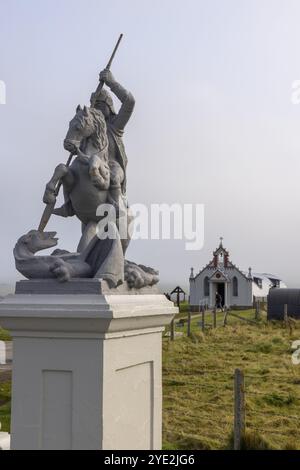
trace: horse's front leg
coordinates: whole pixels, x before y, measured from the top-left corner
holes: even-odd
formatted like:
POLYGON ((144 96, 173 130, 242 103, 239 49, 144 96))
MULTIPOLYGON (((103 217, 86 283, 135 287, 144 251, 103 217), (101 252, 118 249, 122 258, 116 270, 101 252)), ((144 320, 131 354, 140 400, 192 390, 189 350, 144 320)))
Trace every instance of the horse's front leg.
POLYGON ((56 168, 52 177, 50 181, 47 183, 43 199, 44 203, 49 204, 55 204, 57 196, 57 186, 60 181, 63 185, 64 195, 65 202, 62 207, 54 209, 53 214, 64 217, 69 217, 74 215, 74 211, 70 200, 69 195, 75 183, 75 178, 72 170, 67 166, 63 164, 59 164, 56 168))
POLYGON ((56 199, 56 190, 57 184, 65 178, 69 171, 69 168, 64 164, 59 164, 55 169, 54 173, 52 177, 48 183, 47 182, 43 198, 43 202, 46 204, 50 204, 55 203, 56 199))
MULTIPOLYGON (((75 215, 71 200, 69 196, 75 184, 75 177, 73 172, 72 169, 67 167, 68 171, 67 172, 64 176, 63 175, 60 181, 61 181, 63 186, 64 200, 64 204, 60 207, 53 210, 53 214, 63 217, 71 217, 75 215)), ((57 190, 56 193, 57 195, 57 190)))

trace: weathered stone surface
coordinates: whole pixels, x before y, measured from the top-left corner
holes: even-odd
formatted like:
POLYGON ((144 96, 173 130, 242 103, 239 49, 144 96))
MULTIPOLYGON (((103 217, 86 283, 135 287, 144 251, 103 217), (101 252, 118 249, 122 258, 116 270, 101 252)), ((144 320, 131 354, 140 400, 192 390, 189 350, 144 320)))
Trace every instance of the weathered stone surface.
POLYGON ((6 432, 0 432, 0 450, 10 450, 10 434, 6 432))
POLYGON ((63 284, 73 278, 101 278, 106 281, 109 287, 115 289, 125 281, 130 288, 139 289, 158 283, 158 273, 150 268, 125 260, 125 253, 130 241, 129 226, 132 219, 129 210, 126 194, 126 177, 127 157, 123 141, 123 133, 134 109, 135 101, 131 93, 116 81, 111 72, 105 68, 100 74, 100 82, 106 85, 122 103, 120 109, 116 113, 110 93, 100 86, 91 98, 91 107, 77 107, 75 117, 71 120, 64 144, 65 149, 71 152, 68 162, 57 166, 51 179, 46 186, 43 200, 46 205, 38 230, 33 230, 20 238, 15 246, 14 253, 17 268, 27 279, 56 279, 63 284), (58 249, 50 256, 35 256, 36 252, 56 245, 55 232, 43 232, 52 213, 63 217, 76 216, 82 224, 82 233, 76 252, 70 253, 58 249), (61 208, 55 208, 56 200, 62 184, 65 202, 61 208), (126 222, 125 236, 120 237, 119 233, 122 220, 126 222), (100 213, 98 208, 104 205, 106 209, 100 213), (103 236, 108 231, 109 237, 103 236))
POLYGON ((59 294, 63 295, 70 294, 74 295, 87 294, 93 294, 97 295, 108 294, 124 294, 128 295, 147 294, 158 294, 160 289, 156 286, 149 286, 138 289, 133 288, 129 288, 127 282, 124 283, 115 288, 111 288, 105 280, 94 278, 92 279, 72 279, 67 283, 60 283, 55 280, 46 279, 28 280, 21 280, 16 283, 16 294, 59 294))
POLYGON ((162 390, 161 383, 161 335, 165 325, 169 324, 178 310, 164 295, 103 295, 95 294, 67 295, 20 294, 7 296, 0 304, 0 324, 11 332, 14 345, 13 372, 13 400, 11 429, 12 437, 11 448, 15 450, 78 449, 94 450, 135 449, 161 449, 161 437, 162 390))

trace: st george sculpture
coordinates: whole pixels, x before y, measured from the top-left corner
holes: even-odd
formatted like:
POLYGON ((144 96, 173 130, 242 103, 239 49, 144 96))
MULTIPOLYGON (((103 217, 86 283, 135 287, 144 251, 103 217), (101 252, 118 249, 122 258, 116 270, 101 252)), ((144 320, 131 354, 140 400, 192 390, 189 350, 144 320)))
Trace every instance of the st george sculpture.
POLYGON ((112 289, 124 283, 128 289, 137 289, 153 285, 158 282, 158 272, 148 267, 125 260, 126 250, 130 241, 129 227, 132 221, 126 195, 126 176, 127 158, 123 142, 123 133, 134 109, 135 101, 133 95, 117 82, 107 66, 100 74, 100 83, 95 93, 92 94, 90 107, 77 107, 75 116, 70 122, 68 131, 64 141, 64 147, 70 154, 68 162, 57 166, 51 179, 46 186, 43 200, 46 205, 38 230, 32 230, 19 239, 14 249, 14 254, 17 270, 29 279, 56 279, 62 282, 67 282, 73 278, 97 278, 105 280, 112 289), (76 252, 72 253, 57 249, 50 255, 45 256, 35 255, 39 251, 57 246, 56 232, 43 231, 52 213, 61 217, 76 216, 81 223, 81 235, 76 252), (111 95, 102 85, 106 85, 121 103, 119 111, 115 111, 111 95), (61 185, 63 189, 64 201, 63 207, 55 208, 56 200, 61 185), (107 217, 108 213, 114 217, 107 217))

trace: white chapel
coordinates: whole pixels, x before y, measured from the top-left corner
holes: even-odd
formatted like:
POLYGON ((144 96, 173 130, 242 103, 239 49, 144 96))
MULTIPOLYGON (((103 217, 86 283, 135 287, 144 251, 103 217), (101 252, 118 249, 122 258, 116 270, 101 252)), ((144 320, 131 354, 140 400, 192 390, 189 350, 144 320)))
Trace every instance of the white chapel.
POLYGON ((215 305, 216 293, 219 293, 222 299, 222 304, 228 307, 252 307, 254 299, 265 299, 269 292, 270 288, 285 288, 286 286, 279 276, 265 273, 253 273, 251 267, 247 272, 241 270, 230 261, 229 253, 223 246, 223 239, 221 236, 219 246, 213 253, 213 259, 201 270, 196 275, 192 267, 189 281, 190 287, 190 302, 191 309, 196 310, 202 305, 207 305, 212 309, 215 305))

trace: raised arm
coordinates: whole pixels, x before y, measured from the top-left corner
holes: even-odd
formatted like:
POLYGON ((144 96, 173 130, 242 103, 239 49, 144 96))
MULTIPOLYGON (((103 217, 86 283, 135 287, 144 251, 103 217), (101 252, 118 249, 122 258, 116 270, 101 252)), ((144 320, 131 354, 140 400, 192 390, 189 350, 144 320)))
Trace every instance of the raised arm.
POLYGON ((115 128, 122 131, 125 127, 131 116, 135 105, 135 100, 132 94, 128 91, 115 80, 112 74, 109 70, 105 69, 100 74, 100 80, 103 80, 104 82, 121 102, 122 104, 119 111, 113 120, 113 124, 115 128))

